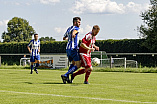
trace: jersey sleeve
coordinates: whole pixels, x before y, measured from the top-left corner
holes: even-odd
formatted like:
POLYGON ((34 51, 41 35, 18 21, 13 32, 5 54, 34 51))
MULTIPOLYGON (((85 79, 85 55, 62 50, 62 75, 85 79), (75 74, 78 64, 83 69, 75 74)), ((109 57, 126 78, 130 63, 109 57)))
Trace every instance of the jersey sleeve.
POLYGON ((82 43, 86 44, 88 41, 86 40, 86 36, 82 39, 82 43))
POLYGON ((92 35, 91 34, 87 34, 86 37, 87 42, 88 41, 92 39, 92 35))
POLYGON ((32 46, 33 40, 31 40, 28 45, 30 48, 31 44, 32 46))
POLYGON ((68 36, 68 30, 67 30, 64 35, 65 38, 69 37, 68 36))
POLYGON ((91 34, 86 34, 84 38, 82 39, 82 43, 86 43, 85 44, 89 42, 91 40, 92 36, 91 34))
POLYGON ((65 38, 67 38, 69 34, 70 30, 71 27, 69 27, 66 31, 64 35, 65 38))

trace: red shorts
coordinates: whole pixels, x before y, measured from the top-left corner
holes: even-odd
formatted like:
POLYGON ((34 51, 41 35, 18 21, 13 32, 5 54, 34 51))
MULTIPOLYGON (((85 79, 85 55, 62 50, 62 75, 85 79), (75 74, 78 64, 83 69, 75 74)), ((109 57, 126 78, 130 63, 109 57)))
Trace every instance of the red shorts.
POLYGON ((90 57, 85 54, 80 53, 81 62, 81 66, 87 68, 88 68, 92 67, 91 62, 91 57, 90 57))

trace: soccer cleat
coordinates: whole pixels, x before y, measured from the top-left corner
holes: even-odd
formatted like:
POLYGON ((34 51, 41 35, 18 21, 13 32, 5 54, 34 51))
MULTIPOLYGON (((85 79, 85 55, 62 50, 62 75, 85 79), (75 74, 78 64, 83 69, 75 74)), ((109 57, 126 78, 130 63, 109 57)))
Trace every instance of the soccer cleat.
POLYGON ((29 73, 32 74, 34 72, 32 71, 29 73))
POLYGON ((69 75, 67 75, 67 83, 71 83, 71 80, 69 80, 69 75))
POLYGON ((37 69, 36 71, 35 71, 37 75, 38 73, 37 69))
POLYGON ((67 78, 66 76, 62 75, 61 76, 62 80, 64 84, 66 84, 67 78))
POLYGON ((91 84, 87 81, 84 81, 84 84, 91 84))
POLYGON ((67 83, 72 83, 68 78, 67 83))
POLYGON ((74 77, 72 73, 71 78, 71 83, 73 83, 73 82, 74 77))

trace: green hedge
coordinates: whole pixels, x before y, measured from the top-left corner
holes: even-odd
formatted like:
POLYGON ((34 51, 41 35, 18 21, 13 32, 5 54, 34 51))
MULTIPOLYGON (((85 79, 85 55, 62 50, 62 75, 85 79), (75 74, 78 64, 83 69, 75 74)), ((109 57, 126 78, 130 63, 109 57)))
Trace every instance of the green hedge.
MULTIPOLYGON (((147 53, 152 52, 146 48, 140 45, 146 40, 140 39, 128 39, 118 40, 114 40, 108 39, 110 40, 97 40, 95 44, 99 46, 100 47, 100 51, 106 51, 108 53, 147 53)), ((66 46, 67 42, 65 41, 52 41, 48 42, 41 42, 41 53, 65 53, 66 51, 66 46)), ((29 42, 16 43, 18 42, 15 42, 11 43, 0 43, 0 54, 5 53, 28 53, 27 47, 28 43, 29 42)), ((155 57, 149 56, 135 56, 137 57, 129 56, 117 56, 120 57, 127 57, 127 59, 132 59, 136 60, 144 66, 155 66, 155 61, 156 55, 155 57)), ((2 63, 15 64, 19 64, 19 59, 24 56, 2 56, 2 63), (14 60, 13 62, 11 61, 14 60)))
POLYGON ((146 40, 138 39, 130 39, 118 40, 114 40, 110 39, 108 40, 98 40, 96 41, 96 45, 97 45, 100 47, 100 51, 106 51, 108 53, 149 53, 150 51, 146 48, 140 45, 146 40))
MULTIPOLYGON (((147 53, 152 52, 146 48, 140 45, 145 41, 141 39, 125 39, 123 40, 97 40, 95 44, 99 46, 100 47, 100 51, 106 51, 108 53, 147 53)), ((50 42, 41 42, 41 53, 65 53, 66 51, 66 46, 67 42, 65 41, 54 41, 50 42)), ((27 47, 28 43, 26 42, 21 43, 17 43, 13 42, 15 43, 0 43, 0 54, 3 53, 28 53, 27 47)))

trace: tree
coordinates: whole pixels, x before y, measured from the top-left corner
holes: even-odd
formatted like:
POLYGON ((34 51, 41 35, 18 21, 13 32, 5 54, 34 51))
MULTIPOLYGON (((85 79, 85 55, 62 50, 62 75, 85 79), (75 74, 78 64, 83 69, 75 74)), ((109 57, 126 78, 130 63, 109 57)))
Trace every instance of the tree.
POLYGON ((41 41, 54 41, 56 40, 52 38, 54 37, 50 37, 46 36, 48 37, 42 37, 38 39, 41 41))
POLYGON ((32 26, 30 26, 28 21, 24 19, 16 17, 13 18, 8 22, 7 27, 7 31, 9 32, 5 32, 5 30, 2 34, 2 39, 4 39, 4 42, 8 42, 17 41, 15 42, 30 41, 32 39, 32 35, 36 32, 35 31, 32 26))
POLYGON ((145 39, 145 41, 142 45, 146 47, 152 51, 153 51, 157 52, 157 0, 150 0, 151 6, 149 9, 149 10, 146 11, 141 13, 142 20, 143 20, 145 25, 141 25, 138 29, 140 33, 141 38, 145 39))

